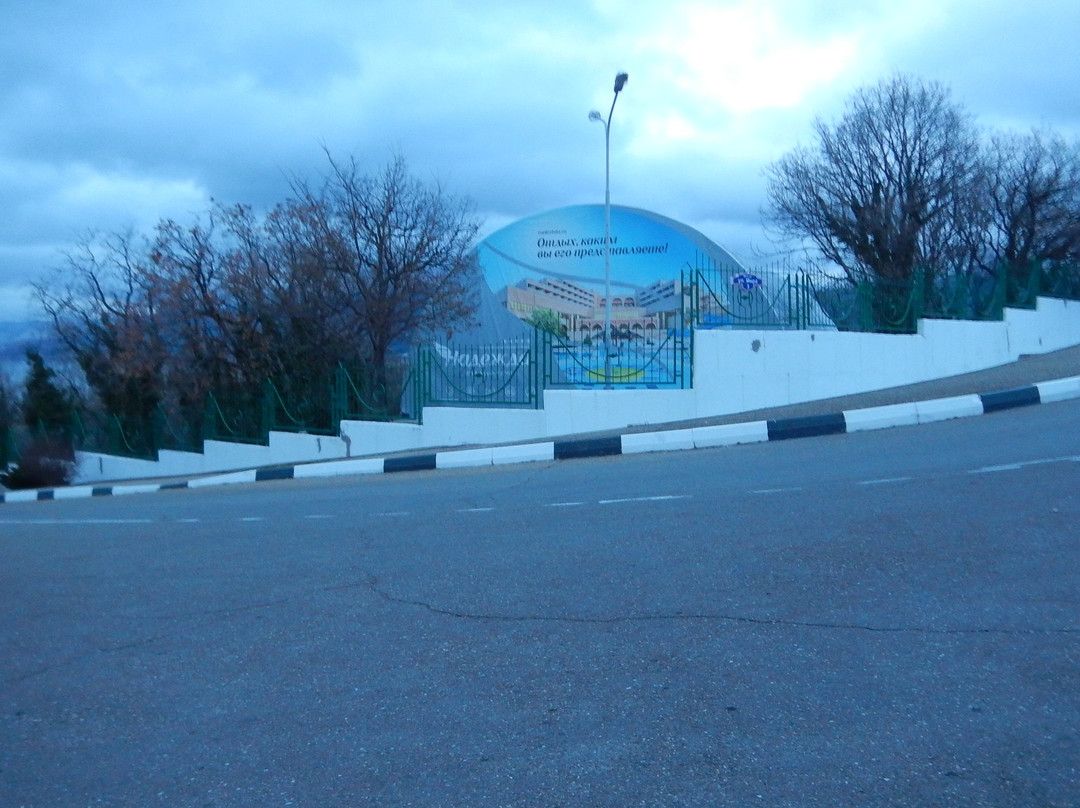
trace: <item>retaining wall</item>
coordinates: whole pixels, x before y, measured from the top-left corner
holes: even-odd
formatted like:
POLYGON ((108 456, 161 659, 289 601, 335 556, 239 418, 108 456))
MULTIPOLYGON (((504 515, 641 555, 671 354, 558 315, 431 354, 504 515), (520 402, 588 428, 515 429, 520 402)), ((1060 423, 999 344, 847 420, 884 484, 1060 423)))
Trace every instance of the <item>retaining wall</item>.
POLYGON ((271 432, 269 447, 206 441, 203 454, 162 451, 158 462, 79 452, 76 483, 208 473, 270 465, 373 456, 429 448, 508 443, 733 413, 857 393, 966 373, 1012 362, 1025 354, 1043 353, 1080 344, 1080 302, 1039 298, 1036 310, 1006 309, 1004 322, 922 320, 917 335, 887 335, 831 331, 695 330, 693 390, 546 390, 542 410, 453 407, 425 407, 422 425, 343 421, 340 438, 271 432))

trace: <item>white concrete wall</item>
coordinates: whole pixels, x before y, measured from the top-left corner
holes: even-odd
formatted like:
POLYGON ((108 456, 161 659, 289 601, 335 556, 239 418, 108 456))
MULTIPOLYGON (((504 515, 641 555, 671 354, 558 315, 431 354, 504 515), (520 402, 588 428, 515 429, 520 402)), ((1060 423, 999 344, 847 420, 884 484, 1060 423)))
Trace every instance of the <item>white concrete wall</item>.
POLYGON ((1039 297, 1035 311, 1015 309, 1005 309, 1005 321, 1009 328, 1010 351, 1016 356, 1049 352, 1077 344, 1074 338, 1080 314, 1080 301, 1070 301, 1039 297))
POLYGON ((343 459, 349 455, 347 442, 340 437, 288 432, 271 432, 269 438, 270 464, 287 464, 301 462, 343 459))
POLYGON ((424 445, 424 429, 418 424, 353 421, 344 421, 341 425, 341 433, 348 448, 348 456, 354 457, 358 456, 384 454, 419 449, 424 445))
POLYGON ((542 410, 453 407, 425 407, 423 424, 342 422, 340 438, 272 432, 269 447, 207 441, 202 454, 162 452, 157 463, 80 452, 76 481, 83 484, 109 480, 201 474, 270 465, 373 456, 441 447, 510 443, 734 413, 885 388, 970 372, 1011 362, 1025 354, 1042 353, 1080 344, 1080 303, 1041 298, 1035 311, 1007 309, 1003 322, 922 320, 917 335, 886 335, 830 331, 712 330, 695 332, 694 390, 547 390, 542 410))
POLYGON ((460 446, 469 444, 506 442, 527 439, 544 434, 544 426, 546 415, 544 410, 470 407, 428 407, 424 409, 423 424, 419 429, 419 448, 426 447, 460 446), (499 434, 499 440, 491 440, 491 434, 499 434))
MULTIPOLYGON (((163 468, 173 468, 164 457, 166 462, 128 458, 89 452, 77 452, 75 471, 73 477, 73 484, 86 484, 109 480, 143 479, 156 477, 164 474, 183 473, 199 473, 194 471, 162 472, 163 468)), ((182 464, 178 464, 175 468, 188 468, 182 464)))

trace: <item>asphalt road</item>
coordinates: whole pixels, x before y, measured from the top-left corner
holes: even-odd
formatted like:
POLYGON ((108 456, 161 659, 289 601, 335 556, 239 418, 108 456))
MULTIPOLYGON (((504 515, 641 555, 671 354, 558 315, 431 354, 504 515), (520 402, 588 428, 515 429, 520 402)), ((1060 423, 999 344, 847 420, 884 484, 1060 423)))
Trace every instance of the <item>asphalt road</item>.
POLYGON ((0 521, 0 806, 910 806, 1076 806, 1080 801, 1080 402, 1067 402, 926 426, 702 451, 323 481, 288 481, 137 496, 5 505, 0 521))

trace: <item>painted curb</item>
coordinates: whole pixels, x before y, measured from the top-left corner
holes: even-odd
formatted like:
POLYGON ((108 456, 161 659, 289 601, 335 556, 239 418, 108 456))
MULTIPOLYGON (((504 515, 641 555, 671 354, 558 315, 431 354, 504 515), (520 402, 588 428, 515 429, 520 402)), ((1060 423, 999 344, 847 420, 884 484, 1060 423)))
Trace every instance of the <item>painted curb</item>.
POLYGON ((169 483, 150 484, 80 485, 71 487, 0 492, 0 504, 92 498, 289 479, 303 479, 491 466, 666 451, 680 451, 821 436, 931 423, 949 419, 980 415, 1027 406, 1080 398, 1080 375, 1007 390, 802 417, 617 435, 594 438, 582 438, 379 458, 359 458, 237 471, 169 483))
POLYGON ((919 419, 919 424, 926 424, 949 419, 976 416, 984 414, 981 397, 977 394, 967 395, 915 403, 919 419))
POLYGON ((911 426, 918 425, 919 419, 917 406, 913 403, 888 405, 843 412, 847 432, 853 432, 889 428, 900 426, 911 426))
POLYGON ((846 423, 843 413, 832 414, 773 420, 767 421, 769 441, 842 434, 846 432, 846 423))
POLYGON ((768 426, 766 421, 757 421, 705 427, 698 427, 693 429, 694 447, 698 449, 723 447, 749 443, 765 442, 769 440, 768 426))
POLYGON ((528 462, 546 462, 555 460, 554 442, 547 442, 496 447, 492 448, 492 461, 494 465, 498 465, 528 462))
POLYGON ((367 458, 330 461, 321 463, 306 464, 294 467, 294 478, 318 478, 340 476, 349 476, 371 474, 382 474, 384 470, 384 460, 380 458, 371 459, 367 458))
POLYGON ((1037 384, 1041 403, 1050 403, 1080 397, 1080 376, 1044 382, 1037 384))
POLYGON ((478 467, 488 466, 493 464, 492 448, 456 450, 436 453, 436 468, 443 469, 478 467))
POLYGON ((625 434, 621 436, 621 454, 628 454, 663 451, 681 451, 695 448, 693 430, 689 429, 625 434))
POLYGON ((554 445, 554 454, 556 460, 617 455, 622 453, 622 435, 608 437, 577 439, 563 441, 556 441, 554 445))
POLYGON ((1037 404, 1041 403, 1039 389, 1033 385, 1014 389, 983 394, 981 396, 984 413, 988 413, 1012 408, 1037 404))
POLYGON ((384 459, 384 473, 395 473, 400 472, 433 470, 437 468, 436 458, 437 454, 428 454, 392 457, 384 459))

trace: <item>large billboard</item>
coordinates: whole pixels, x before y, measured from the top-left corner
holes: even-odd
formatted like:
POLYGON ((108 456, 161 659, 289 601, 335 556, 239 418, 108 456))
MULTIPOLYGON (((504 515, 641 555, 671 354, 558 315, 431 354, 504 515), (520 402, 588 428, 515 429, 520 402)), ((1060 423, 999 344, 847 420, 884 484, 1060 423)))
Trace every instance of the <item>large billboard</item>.
MULTIPOLYGON (((604 251, 605 229, 605 208, 602 204, 565 207, 519 220, 484 239, 478 247, 479 260, 491 291, 501 298, 503 290, 531 281, 548 279, 565 281, 602 294, 605 280, 604 251)), ((729 253, 692 228, 649 211, 611 205, 610 250, 612 296, 636 297, 658 284, 678 279, 682 270, 696 265, 703 254, 718 265, 739 265, 729 253)))
MULTIPOLYGON (((562 208, 522 219, 492 234, 478 245, 478 259, 489 291, 497 305, 522 320, 556 325, 566 337, 576 342, 595 339, 603 329, 607 308, 605 276, 605 206, 583 205, 562 208)), ((682 309, 681 272, 701 264, 703 258, 717 265, 738 267, 738 263, 729 253, 692 228, 657 214, 634 208, 611 206, 610 269, 612 331, 624 337, 652 341, 672 326, 672 315, 682 309)))

